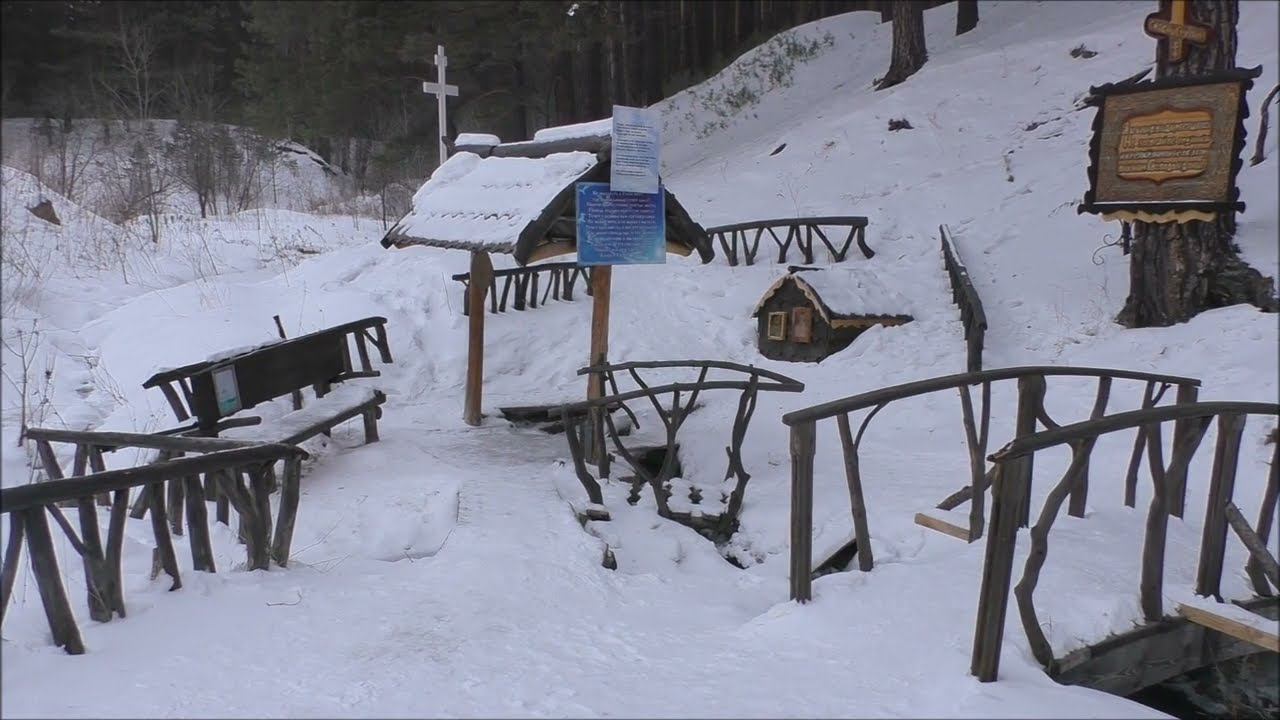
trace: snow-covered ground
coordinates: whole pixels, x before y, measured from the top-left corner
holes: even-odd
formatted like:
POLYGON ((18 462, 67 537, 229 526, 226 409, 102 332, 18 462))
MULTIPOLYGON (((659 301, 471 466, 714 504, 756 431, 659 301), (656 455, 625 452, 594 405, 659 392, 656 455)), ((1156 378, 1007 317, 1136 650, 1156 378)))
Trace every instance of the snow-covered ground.
MULTIPOLYGON (((453 273, 466 271, 465 252, 380 248, 381 223, 268 209, 206 220, 174 215, 160 245, 54 197, 63 226, 53 229, 24 210, 49 191, 10 167, 4 170, 3 485, 27 483, 33 472, 16 444, 24 364, 35 425, 149 431, 174 424, 162 398, 140 388, 153 371, 274 338, 276 313, 291 336, 370 315, 385 315, 395 361, 376 382, 388 395, 379 443, 364 447, 358 422, 310 443, 291 567, 247 574, 232 532, 216 526, 217 575, 194 573, 179 538, 185 588, 149 581, 150 523, 130 522, 125 556, 127 619, 99 625, 86 618, 82 573, 70 547, 59 540, 64 575, 89 653, 71 658, 53 646, 25 561, 3 629, 0 699, 5 716, 85 716, 1157 716, 1155 711, 1121 698, 1052 683, 1032 658, 1015 613, 1010 615, 999 683, 982 685, 967 674, 983 549, 917 527, 911 518, 967 482, 957 398, 933 396, 893 405, 872 423, 861 452, 876 569, 821 577, 804 607, 787 602, 789 467, 783 412, 870 389, 964 369, 964 344, 937 248, 937 225, 948 223, 987 307, 987 365, 1066 364, 1140 369, 1201 377, 1203 399, 1277 398, 1277 318, 1244 306, 1215 310, 1174 328, 1129 331, 1110 322, 1127 293, 1127 259, 1109 242, 1118 228, 1073 210, 1084 189, 1090 110, 1076 109, 1089 85, 1125 78, 1150 63, 1154 44, 1140 30, 1147 3, 983 3, 978 29, 955 39, 953 4, 926 12, 930 63, 900 87, 872 93, 870 82, 887 67, 890 28, 873 13, 848 14, 801 27, 797 42, 762 47, 771 59, 788 46, 813 48, 785 82, 736 115, 713 105, 743 82, 735 68, 665 102, 664 180, 702 225, 799 214, 866 214, 874 260, 852 253, 847 265, 910 299, 913 323, 872 330, 818 366, 765 361, 755 350, 753 307, 784 266, 731 267, 672 257, 666 266, 619 267, 614 274, 611 359, 709 358, 756 364, 805 381, 804 394, 762 394, 743 454, 751 480, 740 531, 727 551, 748 568, 739 570, 692 530, 656 518, 651 497, 629 507, 624 484, 605 485, 612 521, 580 527, 568 505, 581 501, 563 437, 507 426, 496 407, 580 398, 591 307, 584 298, 486 318, 485 426, 469 429, 460 421, 466 326, 453 273), (605 541, 618 557, 616 572, 599 566, 605 541), (1068 55, 1081 42, 1099 54, 1087 60, 1068 55), (891 118, 907 118, 915 129, 888 132, 891 118)), ((1128 438, 1111 438, 1096 449, 1088 517, 1058 520, 1036 603, 1057 654, 1131 627, 1139 619, 1137 569, 1149 484, 1141 482, 1136 512, 1121 503, 1128 438)), ((1237 238, 1247 260, 1277 275, 1277 129, 1271 128, 1268 160, 1240 173, 1246 211, 1237 238)), ((717 487, 736 395, 708 392, 682 433, 685 481, 717 487)), ((834 427, 819 429, 814 544, 819 551, 843 541, 851 529, 834 427)), ((1171 520, 1166 585, 1171 597, 1192 584, 1210 453, 1203 449, 1191 477, 1186 521, 1171 520)), ((1254 107, 1276 81, 1278 5, 1242 2, 1239 64, 1265 66, 1249 100, 1254 107)), ((1247 516, 1256 516, 1266 466, 1262 422, 1248 426, 1235 499, 1247 516)), ((1049 411, 1059 421, 1084 418, 1094 398, 1086 383, 1050 381, 1049 411)), ((997 386, 992 449, 1012 434, 1012 388, 997 386)), ((1037 463, 1037 501, 1065 466, 1065 452, 1037 463)), ((1244 595, 1243 548, 1231 547, 1225 590, 1244 595)), ((1137 407, 1142 387, 1118 382, 1111 409, 1137 407)), ((653 412, 640 415, 642 437, 654 432, 653 412)), ((126 452, 112 466, 139 462, 126 452)))

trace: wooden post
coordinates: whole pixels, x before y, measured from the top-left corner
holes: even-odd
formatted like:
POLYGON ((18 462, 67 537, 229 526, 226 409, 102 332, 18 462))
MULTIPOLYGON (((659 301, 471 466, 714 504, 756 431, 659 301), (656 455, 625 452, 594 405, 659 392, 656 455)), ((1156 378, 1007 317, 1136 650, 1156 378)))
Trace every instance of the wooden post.
POLYGON ((791 599, 801 603, 812 600, 811 582, 812 567, 812 499, 813 469, 816 446, 816 423, 811 421, 791 427, 790 439, 792 480, 791 495, 791 599))
MULTIPOLYGON (((1027 376, 1018 379, 1018 401, 1015 425, 1015 439, 1034 434, 1036 430, 1036 410, 1044 395, 1044 378, 1040 376, 1027 376)), ((1025 477, 1025 485, 1022 489, 1022 506, 1019 511, 1018 527, 1028 527, 1029 523, 1033 466, 1033 455, 1028 455, 1018 463, 1021 475, 1025 477)))
MULTIPOLYGON (((611 266, 595 266, 590 275, 590 285, 593 304, 591 331, 591 345, 588 365, 593 366, 606 363, 608 354, 609 320, 611 292, 611 266)), ((586 445, 587 459, 599 463, 603 478, 607 474, 607 450, 604 437, 603 414, 608 408, 594 408, 589 411, 589 441, 586 445)), ((602 397, 604 393, 604 379, 601 373, 589 373, 588 378, 587 400, 592 400, 602 397)))
POLYGON ((23 511, 23 522, 26 530, 29 558, 55 644, 64 648, 68 654, 84 654, 84 647, 62 581, 44 507, 37 506, 23 511))
POLYGON ((1205 521, 1203 527, 1200 555, 1195 591, 1197 595, 1216 598, 1221 602, 1220 589, 1228 524, 1226 518, 1226 504, 1232 501, 1240 447, 1246 416, 1238 414, 1223 414, 1218 416, 1217 429, 1217 445, 1213 463, 1205 521))
MULTIPOLYGON (((1166 479, 1168 492, 1167 507, 1169 514, 1179 518, 1183 517, 1185 507, 1186 483, 1189 464, 1175 465, 1171 464, 1166 479)), ((1192 431, 1194 419, 1175 420, 1173 434, 1173 448, 1178 448, 1185 440, 1188 433, 1192 431)), ((1188 384, 1178 385, 1175 402, 1176 406, 1196 402, 1198 398, 1198 387, 1188 384)))
POLYGON ((467 293, 468 318, 469 322, 468 359, 465 394, 464 421, 469 425, 478 427, 481 423, 481 411, 483 372, 485 299, 493 274, 493 268, 489 255, 485 252, 476 252, 471 253, 470 282, 467 293))
POLYGON ((970 672, 982 682, 991 682, 997 679, 1004 627, 1008 605, 1010 585, 1017 533, 1023 508, 1023 499, 1029 489, 1018 485, 1025 485, 1031 466, 1028 456, 997 464, 992 481, 992 507, 979 600, 970 672))

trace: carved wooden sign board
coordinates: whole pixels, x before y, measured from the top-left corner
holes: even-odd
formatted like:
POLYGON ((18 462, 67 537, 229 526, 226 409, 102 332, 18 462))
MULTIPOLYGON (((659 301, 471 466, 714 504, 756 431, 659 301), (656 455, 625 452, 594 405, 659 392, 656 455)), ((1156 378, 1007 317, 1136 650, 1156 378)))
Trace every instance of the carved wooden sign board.
POLYGON ((1090 147, 1089 188, 1077 212, 1101 214, 1107 219, 1165 222, 1209 221, 1220 211, 1243 211, 1235 181, 1241 165, 1240 155, 1245 143, 1244 119, 1248 116, 1246 96, 1252 82, 1261 72, 1260 68, 1225 71, 1210 77, 1171 78, 1155 81, 1111 84, 1090 88, 1089 104, 1097 107, 1090 147))

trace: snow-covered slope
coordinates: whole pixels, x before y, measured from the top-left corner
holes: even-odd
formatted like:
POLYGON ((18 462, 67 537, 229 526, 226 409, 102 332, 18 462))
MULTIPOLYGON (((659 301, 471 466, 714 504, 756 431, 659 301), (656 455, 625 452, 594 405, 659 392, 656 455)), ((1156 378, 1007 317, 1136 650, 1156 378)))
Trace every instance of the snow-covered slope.
MULTIPOLYGON (((1200 376, 1203 398, 1270 399, 1278 395, 1277 319, 1247 307, 1223 308, 1174 328, 1126 331, 1110 322, 1126 296, 1128 259, 1104 243, 1117 228, 1072 209, 1083 191, 1090 112, 1076 107, 1089 85, 1125 78, 1149 63, 1154 46, 1140 31, 1145 3, 983 2, 978 29, 955 39, 953 4, 926 12, 930 62, 900 87, 872 93, 870 82, 887 67, 890 28, 868 12, 821 20, 749 54, 719 77, 665 102, 664 180, 702 225, 799 214, 866 214, 874 260, 853 253, 848 265, 911 300, 913 323, 872 330, 818 366, 767 362, 756 353, 751 310, 785 266, 731 267, 682 259, 614 270, 610 354, 614 360, 702 357, 757 364, 806 382, 803 395, 762 395, 743 454, 751 479, 740 532, 728 549, 748 569, 738 570, 693 531, 656 519, 651 497, 629 507, 620 482, 605 486, 613 521, 582 530, 565 503, 578 497, 563 437, 511 428, 495 416, 498 406, 578 399, 588 346, 590 303, 582 299, 486 318, 485 426, 472 430, 460 422, 466 326, 453 273, 466 271, 466 253, 379 247, 380 227, 271 212, 203 223, 187 218, 182 241, 235 271, 201 276, 174 260, 151 286, 128 286, 72 260, 69 230, 27 229, 65 262, 64 280, 26 295, 21 316, 57 327, 111 384, 56 370, 47 424, 149 430, 172 424, 162 400, 139 388, 152 371, 273 338, 276 313, 291 335, 374 314, 386 316, 395 360, 377 381, 388 396, 380 444, 359 447, 359 426, 311 443, 291 568, 250 574, 232 569, 244 559, 229 530, 215 537, 219 574, 186 573, 182 592, 149 581, 149 523, 131 524, 126 558, 128 619, 99 626, 84 617, 80 572, 65 544, 63 568, 90 653, 71 659, 50 645, 37 593, 25 570, 4 625, 2 699, 5 715, 198 715, 1065 716, 1152 716, 1154 711, 1123 699, 1052 683, 1033 660, 1015 616, 1010 618, 1000 682, 982 686, 967 674, 983 549, 914 526, 911 518, 966 482, 965 454, 956 398, 936 396, 892 406, 877 418, 863 443, 862 465, 877 568, 820 578, 810 605, 787 603, 789 459, 782 412, 882 386, 964 369, 964 345, 937 248, 937 225, 947 223, 987 305, 987 366, 1039 363, 1122 367, 1200 376), (283 233, 300 249, 279 266, 262 238, 283 233), (743 79, 790 58, 803 58, 758 85, 743 79), (618 571, 601 569, 602 537, 617 553, 618 571), (1077 60, 1068 51, 1082 42, 1099 55, 1077 60), (255 233, 254 218, 289 230, 255 233), (913 130, 887 131, 895 118, 909 119, 913 130)), ((1137 622, 1137 566, 1143 517, 1120 503, 1125 443, 1098 445, 1088 517, 1060 519, 1037 599, 1055 652, 1065 652, 1137 622)), ((1245 202, 1238 239, 1246 256, 1267 274, 1277 274, 1277 160, 1273 127, 1267 161, 1240 174, 1245 202)), ((736 396, 709 392, 683 432, 684 481, 717 486, 736 396)), ((818 434, 814 548, 839 544, 850 528, 834 427, 818 434)), ((1240 65, 1264 64, 1251 103, 1276 82, 1276 4, 1242 3, 1240 65)), ((1208 476, 1205 457, 1193 469, 1186 521, 1171 521, 1168 587, 1191 583, 1208 476)), ((1248 427, 1236 497, 1246 515, 1256 515, 1265 463, 1261 422, 1248 427)), ((25 483, 31 472, 15 447, 16 415, 5 387, 3 484, 25 483)), ((1049 410, 1058 419, 1084 417, 1093 398, 1084 384, 1051 385, 1049 410)), ((997 387, 993 449, 1012 432, 1012 391, 997 387)), ((1037 460, 1037 503, 1065 458, 1037 460)), ((1136 407, 1141 387, 1117 385, 1115 404, 1136 407)), ((5 251, 10 248, 9 186, 22 178, 5 174, 5 251)), ((657 424, 652 412, 641 415, 641 439, 657 424)), ((1237 573, 1225 581, 1230 594, 1245 588, 1237 573)))

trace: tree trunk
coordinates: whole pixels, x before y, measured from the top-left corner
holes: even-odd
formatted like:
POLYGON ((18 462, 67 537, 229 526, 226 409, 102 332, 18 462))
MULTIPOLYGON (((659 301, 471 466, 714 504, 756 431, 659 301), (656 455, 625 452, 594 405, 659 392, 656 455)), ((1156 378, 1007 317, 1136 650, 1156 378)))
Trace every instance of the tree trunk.
POLYGON ((879 80, 876 86, 877 90, 889 88, 900 83, 920 69, 927 62, 923 15, 924 4, 922 0, 896 0, 893 4, 893 36, 891 65, 887 74, 879 80))
POLYGON ((979 14, 977 0, 957 0, 957 18, 955 34, 958 36, 967 32, 975 28, 979 19, 979 14))
MULTIPOLYGON (((1273 281, 1240 259, 1232 240, 1235 228, 1234 212, 1220 212, 1213 222, 1159 223, 1134 222, 1130 271, 1130 292, 1116 322, 1131 328, 1174 325, 1188 320, 1204 310, 1247 302, 1272 313, 1278 309, 1273 281)), ((1239 0, 1193 0, 1189 5, 1189 17, 1212 28, 1212 37, 1206 46, 1189 45, 1186 59, 1181 63, 1168 63, 1162 55, 1157 57, 1157 78, 1202 76, 1235 67, 1239 0)))

